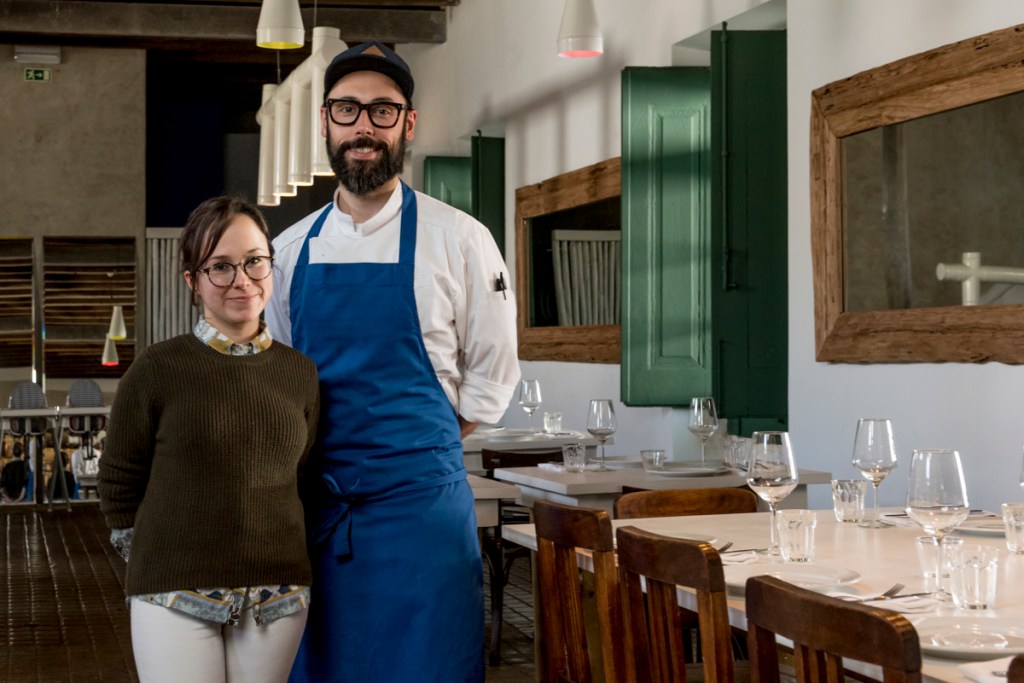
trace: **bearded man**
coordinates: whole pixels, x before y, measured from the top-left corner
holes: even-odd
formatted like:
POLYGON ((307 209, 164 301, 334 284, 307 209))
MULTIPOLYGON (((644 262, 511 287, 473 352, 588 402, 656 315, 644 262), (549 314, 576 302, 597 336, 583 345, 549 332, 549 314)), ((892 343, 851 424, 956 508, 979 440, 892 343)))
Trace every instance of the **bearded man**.
POLYGON ((407 64, 387 46, 372 41, 341 52, 326 69, 321 124, 338 186, 332 202, 283 232, 274 242, 279 279, 265 317, 273 337, 311 356, 319 368, 323 410, 321 439, 308 473, 305 498, 314 580, 309 622, 290 680, 305 681, 452 683, 483 680, 483 614, 482 571, 472 496, 466 477, 460 440, 482 422, 496 422, 502 417, 519 377, 513 295, 505 289, 508 271, 488 230, 470 216, 409 188, 400 180, 407 142, 413 139, 417 113, 412 104, 414 80, 407 64))

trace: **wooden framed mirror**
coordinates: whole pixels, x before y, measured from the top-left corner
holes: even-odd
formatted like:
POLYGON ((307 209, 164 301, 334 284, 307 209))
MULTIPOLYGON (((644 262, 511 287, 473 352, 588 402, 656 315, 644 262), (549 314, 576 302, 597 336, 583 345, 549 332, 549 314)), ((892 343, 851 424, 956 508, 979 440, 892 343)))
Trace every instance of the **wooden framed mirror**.
POLYGON ((621 227, 619 201, 621 195, 621 158, 616 157, 516 190, 515 233, 519 358, 525 360, 548 360, 618 364, 621 360, 621 324, 563 325, 554 320, 544 318, 536 291, 548 289, 547 281, 540 273, 544 253, 550 254, 534 233, 535 222, 551 218, 554 223, 568 227, 580 222, 590 227, 607 229, 621 227))
POLYGON ((847 309, 846 247, 848 240, 846 217, 844 138, 880 127, 915 120, 1024 91, 1024 62, 1019 54, 1024 25, 1018 25, 931 50, 829 84, 812 92, 810 157, 812 250, 814 280, 816 360, 845 363, 958 362, 996 362, 1024 364, 1024 305, 1016 304, 906 308, 895 310, 852 311, 847 309))

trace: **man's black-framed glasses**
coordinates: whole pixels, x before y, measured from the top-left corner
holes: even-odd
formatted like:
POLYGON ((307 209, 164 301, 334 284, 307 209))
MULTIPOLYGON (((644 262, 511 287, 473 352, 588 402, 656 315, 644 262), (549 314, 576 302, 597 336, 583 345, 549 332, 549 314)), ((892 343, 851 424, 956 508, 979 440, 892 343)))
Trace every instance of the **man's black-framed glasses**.
POLYGON ((367 111, 371 123, 378 128, 392 128, 398 123, 402 110, 412 110, 411 106, 388 101, 378 101, 365 104, 353 99, 337 99, 327 98, 324 104, 330 118, 336 125, 349 126, 355 124, 362 112, 367 111))
POLYGON ((200 268, 196 271, 205 273, 213 285, 219 287, 228 287, 234 284, 237 274, 237 270, 240 266, 250 280, 257 281, 265 279, 272 274, 273 258, 269 256, 250 256, 237 264, 228 262, 216 262, 205 268, 200 268))

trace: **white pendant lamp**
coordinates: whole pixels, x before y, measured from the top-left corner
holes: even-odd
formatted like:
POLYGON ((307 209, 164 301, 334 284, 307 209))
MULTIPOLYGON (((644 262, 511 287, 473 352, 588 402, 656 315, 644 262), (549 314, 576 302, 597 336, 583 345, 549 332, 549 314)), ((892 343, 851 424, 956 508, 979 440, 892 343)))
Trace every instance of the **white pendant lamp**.
POLYGON ((257 30, 257 46, 270 49, 290 49, 301 48, 304 44, 304 27, 299 6, 298 0, 263 0, 257 30))
POLYGON ((119 360, 115 344, 112 338, 108 335, 105 341, 101 364, 106 367, 113 367, 119 365, 119 360))
POLYGON ((121 305, 114 305, 107 338, 118 341, 123 340, 127 338, 127 332, 123 314, 123 310, 121 305))
POLYGON ((559 56, 570 58, 578 58, 600 56, 603 52, 603 41, 593 0, 565 0, 565 4, 558 39, 558 52, 559 56))

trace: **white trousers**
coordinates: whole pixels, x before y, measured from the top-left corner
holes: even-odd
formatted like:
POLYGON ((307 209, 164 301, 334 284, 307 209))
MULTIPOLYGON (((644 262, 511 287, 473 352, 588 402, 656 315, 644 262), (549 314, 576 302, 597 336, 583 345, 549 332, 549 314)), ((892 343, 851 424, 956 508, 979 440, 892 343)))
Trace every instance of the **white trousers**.
POLYGON ((244 610, 240 626, 230 626, 200 619, 176 610, 132 598, 130 611, 133 652, 141 683, 281 683, 287 680, 309 615, 307 609, 260 626, 255 625, 251 610, 244 610))

